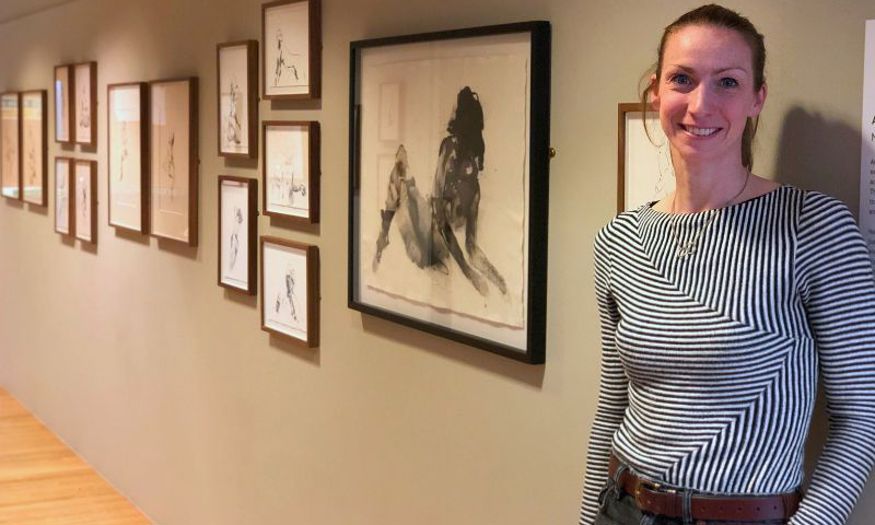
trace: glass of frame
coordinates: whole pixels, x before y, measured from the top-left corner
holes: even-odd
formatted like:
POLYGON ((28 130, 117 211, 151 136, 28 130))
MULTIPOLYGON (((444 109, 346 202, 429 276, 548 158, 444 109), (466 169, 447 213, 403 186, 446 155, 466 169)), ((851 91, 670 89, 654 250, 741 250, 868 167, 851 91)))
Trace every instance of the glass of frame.
POLYGON ((131 230, 143 234, 147 233, 149 208, 148 201, 149 190, 148 147, 149 134, 148 119, 148 92, 146 83, 137 82, 133 83, 112 84, 107 87, 108 111, 108 194, 109 198, 108 219, 109 225, 118 228, 131 230))
POLYGON ((97 166, 96 161, 88 160, 74 160, 73 165, 75 181, 73 185, 75 208, 75 237, 81 240, 95 245, 97 241, 97 212, 96 208, 97 202, 97 166))
POLYGON ((72 170, 72 159, 63 157, 56 157, 54 169, 55 177, 55 231, 64 235, 73 235, 75 231, 75 212, 74 207, 71 203, 75 193, 75 181, 72 170))
POLYGON ((23 198, 25 202, 41 206, 47 206, 47 122, 46 117, 47 95, 46 89, 21 92, 21 155, 23 198))
POLYGON ((266 121, 262 123, 264 137, 263 160, 264 214, 273 217, 280 217, 303 223, 319 223, 320 133, 319 123, 311 121, 266 121))
POLYGON ((20 138, 21 115, 20 110, 20 94, 15 92, 8 92, 0 95, 0 156, 0 179, 2 179, 2 193, 3 197, 17 200, 21 200, 21 161, 20 138))
POLYGON ((73 79, 70 65, 60 65, 54 67, 54 97, 55 119, 55 141, 61 143, 71 143, 75 129, 73 126, 74 121, 71 117, 73 113, 73 98, 71 95, 71 88, 73 84, 73 79))
POLYGON ((182 242, 197 247, 198 233, 198 78, 192 77, 181 79, 150 81, 150 170, 151 188, 150 201, 151 235, 182 242))
POLYGON ((661 126, 657 112, 648 110, 645 116, 642 112, 641 103, 619 103, 618 108, 618 186, 617 203, 618 213, 635 209, 646 203, 660 200, 675 189, 674 173, 668 141, 661 126))
POLYGON ((351 46, 350 175, 349 307, 528 363, 545 362, 546 277, 549 152, 550 33, 549 22, 523 23, 353 42, 351 46))
POLYGON ((75 142, 83 146, 92 147, 96 146, 97 137, 96 132, 97 121, 96 114, 96 98, 97 62, 87 62, 73 65, 73 86, 75 90, 74 101, 74 122, 75 142))
POLYGON ((257 180, 223 175, 219 177, 219 226, 218 285, 255 295, 257 291, 256 241, 257 233, 257 180))
POLYGON ((265 99, 316 99, 320 97, 321 63, 321 6, 319 0, 280 0, 263 4, 262 8, 263 78, 263 94, 265 99))
POLYGON ((220 156, 233 157, 257 158, 258 119, 257 89, 258 83, 257 74, 258 44, 256 39, 238 42, 226 43, 217 45, 217 64, 219 81, 217 85, 218 106, 218 151, 220 156))
POLYGON ((262 329, 271 333, 283 336, 302 346, 315 347, 319 345, 319 264, 317 247, 274 237, 261 236, 262 284, 262 329))

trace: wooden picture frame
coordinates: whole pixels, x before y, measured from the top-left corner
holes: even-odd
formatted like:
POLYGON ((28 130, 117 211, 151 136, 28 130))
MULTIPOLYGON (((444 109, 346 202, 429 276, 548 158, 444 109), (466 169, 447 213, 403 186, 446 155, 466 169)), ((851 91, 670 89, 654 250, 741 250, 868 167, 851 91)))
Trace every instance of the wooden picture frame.
POLYGON ((22 200, 21 131, 21 115, 20 92, 5 92, 0 95, 0 189, 3 197, 13 200, 22 200))
POLYGON ((148 84, 144 82, 113 83, 107 86, 107 165, 108 225, 114 228, 133 231, 142 234, 147 234, 149 225, 150 162, 149 145, 150 132, 149 117, 148 84))
POLYGON ((75 210, 75 238, 93 244, 97 244, 97 162, 92 160, 75 159, 72 165, 75 182, 73 182, 75 210))
POLYGON ((263 50, 262 79, 263 99, 318 99, 321 95, 321 0, 279 0, 262 4, 262 40, 263 50))
POLYGON ((618 155, 617 212, 632 210, 648 202, 658 201, 674 190, 675 182, 668 141, 660 125, 658 114, 655 110, 648 110, 645 117, 642 112, 641 102, 618 104, 618 155), (647 123, 647 130, 643 124, 646 117, 647 123))
POLYGON ((198 77, 190 77, 178 79, 157 80, 149 82, 150 158, 150 235, 181 242, 194 247, 198 242, 198 77))
POLYGON ((270 120, 262 122, 263 138, 263 157, 262 161, 263 179, 263 213, 268 216, 280 218, 294 222, 310 224, 319 223, 320 181, 320 124, 314 121, 288 121, 270 120))
POLYGON ((97 63, 92 61, 72 65, 73 79, 71 84, 74 89, 74 109, 72 114, 74 121, 74 143, 91 148, 96 147, 97 141, 97 63))
POLYGON ((258 43, 255 39, 217 44, 217 112, 218 126, 217 131, 218 155, 230 158, 258 158, 258 43))
POLYGON ((527 363, 538 364, 545 361, 549 153, 551 28, 549 22, 537 21, 359 41, 350 43, 350 137, 348 306, 359 311, 527 363))
POLYGON ((319 253, 317 247, 276 237, 262 236, 261 241, 261 317, 263 330, 280 336, 298 345, 311 348, 319 346, 319 253), (304 288, 303 297, 298 293, 304 288))
POLYGON ((59 65, 54 67, 54 84, 53 95, 54 93, 55 136, 54 140, 58 143, 69 144, 73 143, 73 139, 75 131, 73 113, 74 115, 74 77, 71 65, 59 65))
POLYGON ((30 204, 43 207, 47 206, 47 184, 48 180, 47 159, 47 90, 32 90, 21 92, 21 157, 22 199, 30 204))
POLYGON ((218 181, 218 285, 224 287, 252 295, 257 294, 257 249, 258 181, 254 179, 224 175, 220 175, 218 181))
POLYGON ((76 217, 75 208, 73 204, 75 196, 75 179, 73 172, 72 158, 62 157, 55 157, 54 167, 55 185, 55 231, 60 234, 70 236, 75 235, 75 221, 76 217))

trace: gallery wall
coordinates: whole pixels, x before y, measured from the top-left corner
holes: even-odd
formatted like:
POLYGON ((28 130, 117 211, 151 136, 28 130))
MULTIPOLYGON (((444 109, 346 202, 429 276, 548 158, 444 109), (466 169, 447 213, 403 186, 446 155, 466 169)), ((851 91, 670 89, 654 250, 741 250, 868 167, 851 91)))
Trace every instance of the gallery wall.
MULTIPOLYGON (((575 523, 577 517, 588 432, 598 388, 598 332, 593 293, 591 245, 596 231, 616 213, 616 103, 635 100, 638 80, 652 62, 662 26, 697 3, 686 1, 481 0, 477 1, 323 0, 323 98, 310 102, 260 102, 260 119, 319 120, 322 134, 321 223, 292 229, 259 217, 259 233, 319 245, 321 264, 321 347, 306 350, 260 331, 258 300, 216 286, 217 177, 222 174, 258 178, 260 160, 224 160, 216 154, 216 43, 260 37, 260 2, 253 0, 78 0, 0 26, 0 90, 51 89, 54 65, 92 60, 98 63, 98 147, 91 151, 49 143, 49 167, 56 154, 98 160, 98 245, 92 248, 54 233, 51 195, 46 209, 0 200, 0 386, 11 392, 159 524, 462 525, 575 523), (347 309, 348 81, 350 40, 537 19, 553 22, 552 145, 557 149, 550 175, 548 299, 546 365, 530 366, 347 309), (106 84, 192 75, 200 78, 200 245, 196 249, 116 231, 106 224, 106 84)), ((729 1, 753 20, 767 37, 769 94, 756 148, 756 173, 833 194, 857 210, 864 19, 875 17, 871 0, 823 1, 729 1)), ((875 511, 875 487, 868 487, 851 523, 862 525, 875 511)), ((811 434, 815 445, 825 437, 825 419, 819 417, 811 434)))

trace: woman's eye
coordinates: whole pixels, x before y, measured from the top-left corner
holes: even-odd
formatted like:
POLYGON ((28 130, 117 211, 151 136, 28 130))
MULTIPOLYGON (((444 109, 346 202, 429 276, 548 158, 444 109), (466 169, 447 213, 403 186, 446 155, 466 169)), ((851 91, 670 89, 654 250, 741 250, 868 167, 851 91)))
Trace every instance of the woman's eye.
POLYGON ((720 81, 720 86, 724 88, 733 88, 738 86, 739 84, 737 80, 732 78, 726 77, 727 78, 722 78, 720 81))
POLYGON ((673 75, 669 78, 670 83, 681 85, 688 85, 692 82, 688 75, 681 73, 673 75))

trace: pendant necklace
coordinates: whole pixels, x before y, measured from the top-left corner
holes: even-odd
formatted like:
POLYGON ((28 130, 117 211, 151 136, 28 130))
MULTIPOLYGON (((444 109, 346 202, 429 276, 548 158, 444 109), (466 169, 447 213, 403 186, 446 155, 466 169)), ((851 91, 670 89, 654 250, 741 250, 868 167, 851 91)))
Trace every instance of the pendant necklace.
MULTIPOLYGON (((675 254, 677 258, 686 258, 694 253, 698 245, 700 238, 716 219, 720 209, 730 206, 736 199, 742 195, 746 188, 752 172, 748 169, 744 183, 739 191, 720 208, 709 210, 709 215, 705 222, 700 226, 696 230, 691 238, 685 242, 681 242, 680 238, 677 231, 677 223, 672 224, 671 231, 676 249, 675 254)), ((672 197, 672 211, 675 207, 676 192, 672 197)))

